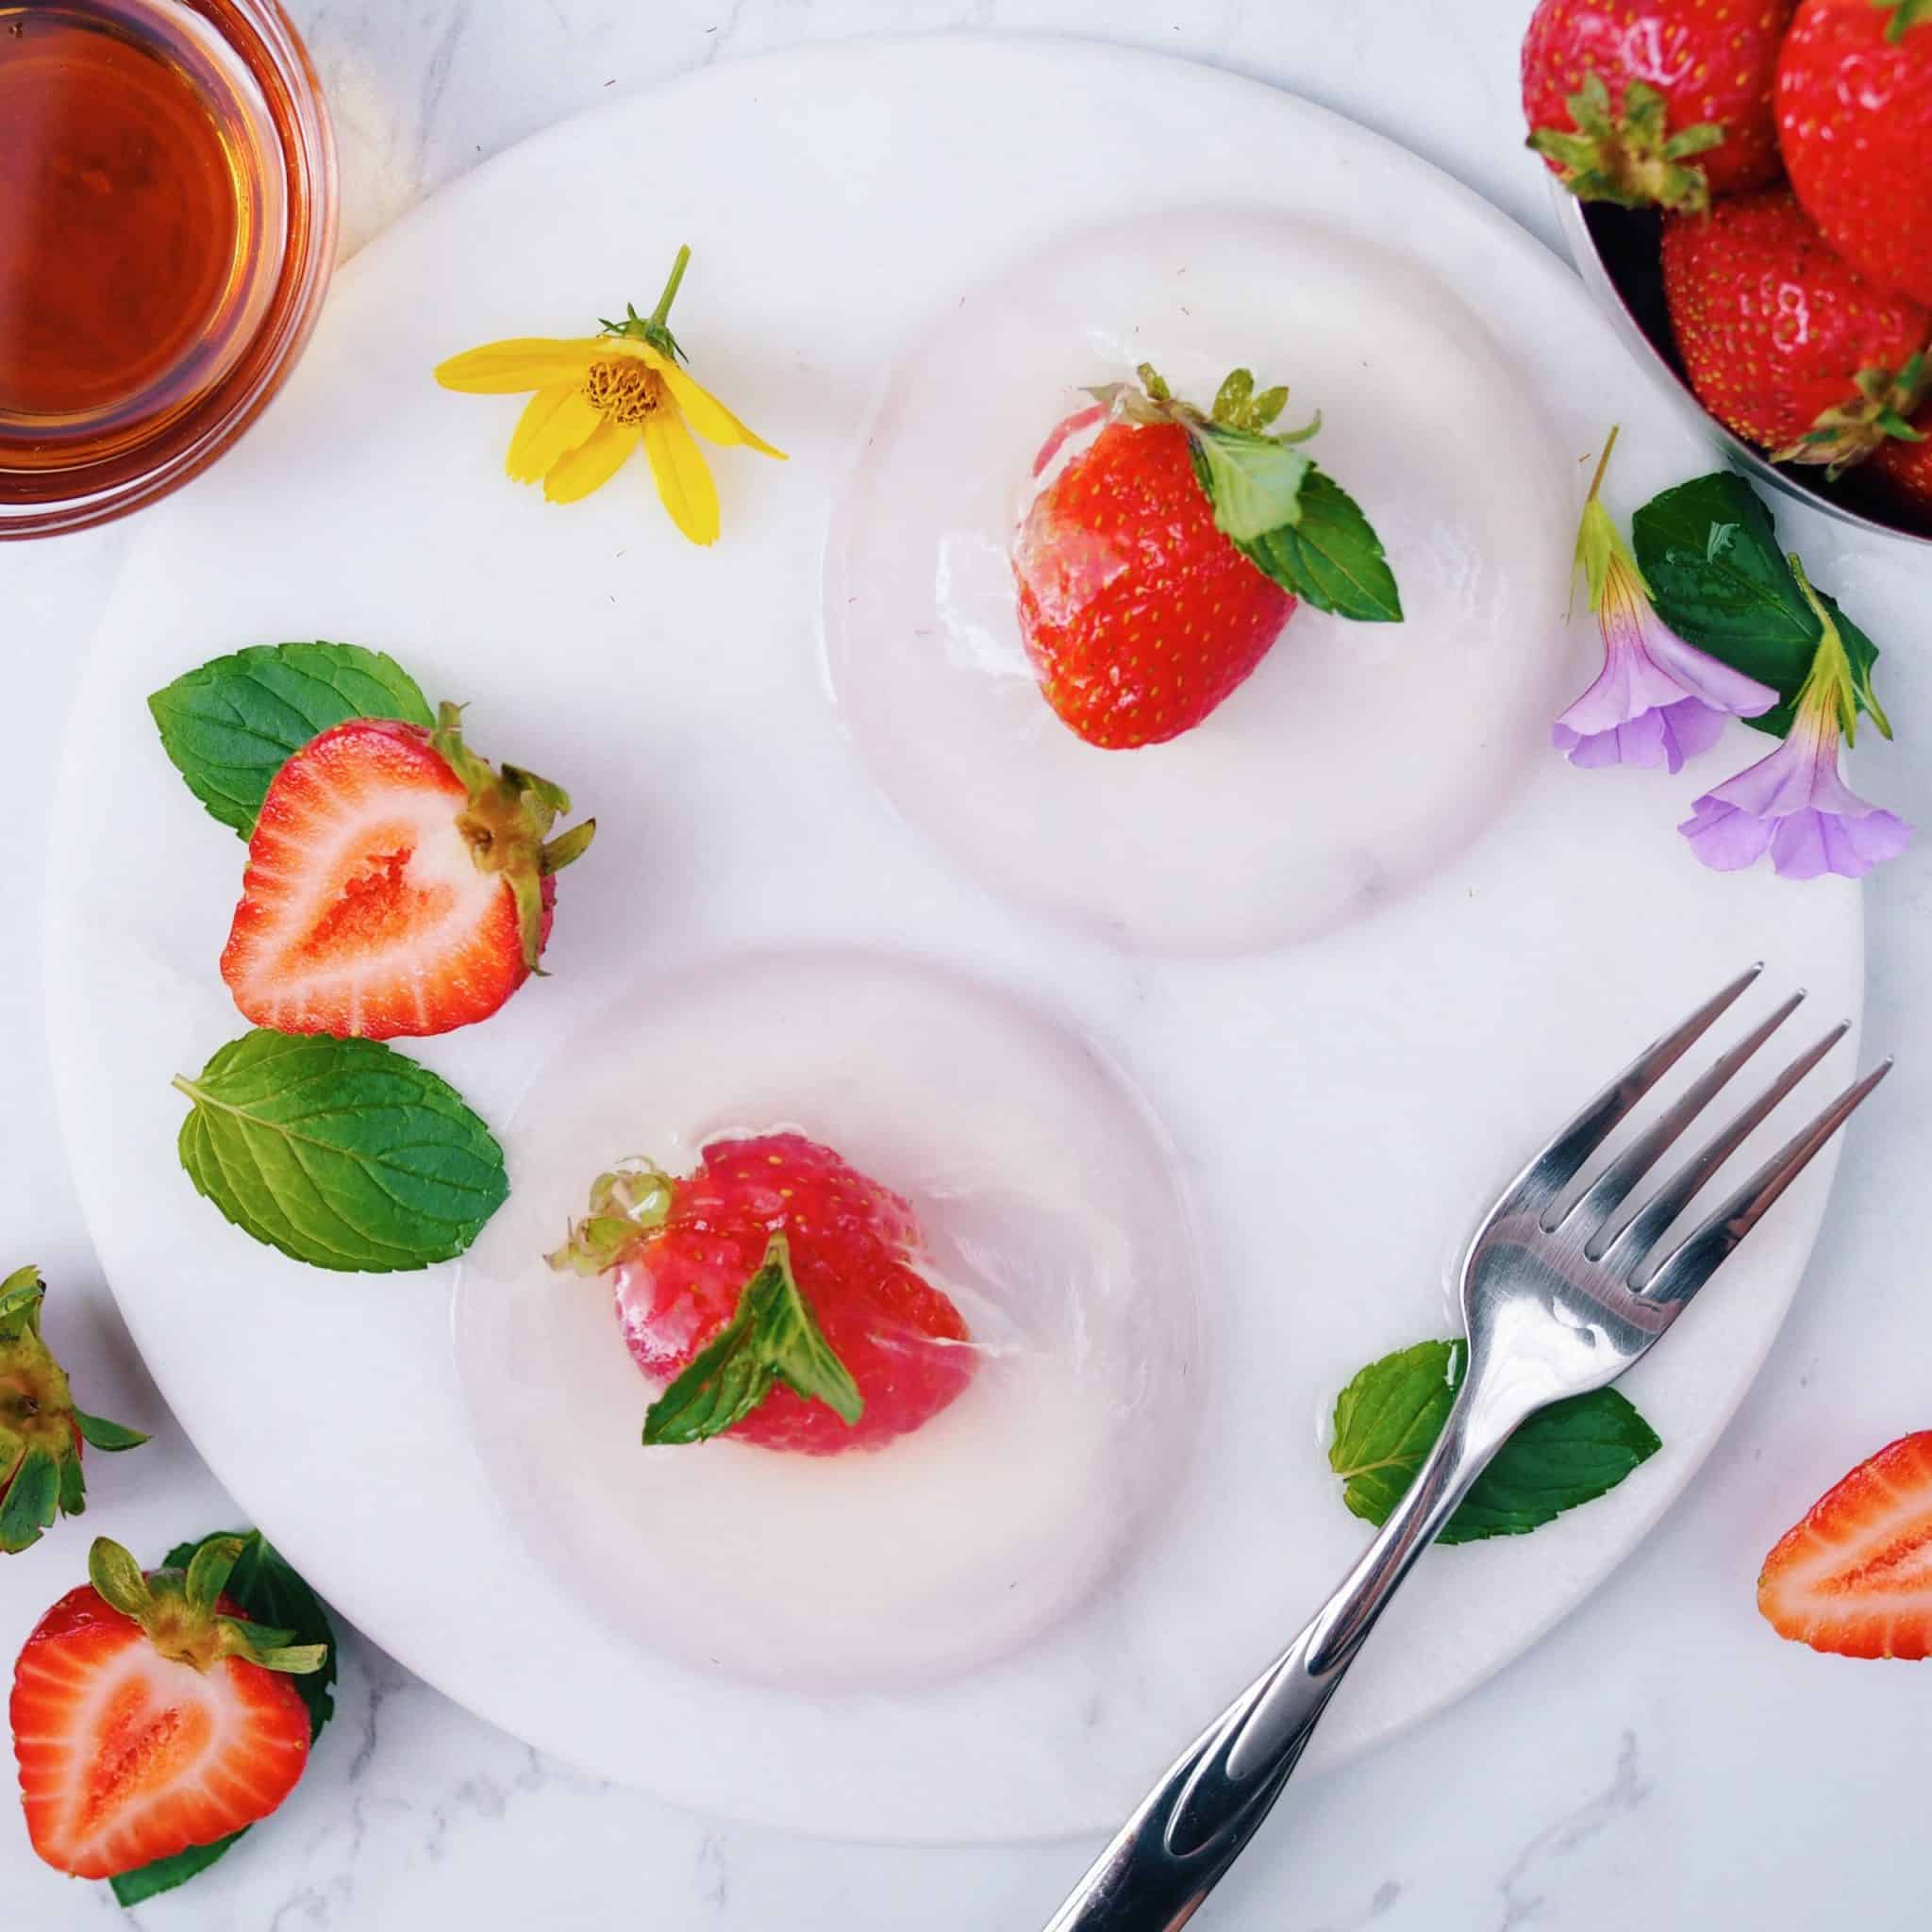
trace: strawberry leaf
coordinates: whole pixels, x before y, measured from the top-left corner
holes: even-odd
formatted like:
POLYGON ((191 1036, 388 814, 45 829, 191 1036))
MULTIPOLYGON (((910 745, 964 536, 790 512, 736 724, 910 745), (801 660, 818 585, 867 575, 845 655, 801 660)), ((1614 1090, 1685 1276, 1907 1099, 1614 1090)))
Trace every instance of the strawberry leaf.
POLYGON ((61 1487, 60 1467, 50 1451, 38 1445, 28 1449, 13 1472, 0 1508, 0 1552, 17 1553, 30 1547, 55 1521, 61 1487))
MULTIPOLYGON (((1609 1388, 1552 1405, 1524 1423, 1498 1453, 1441 1533, 1440 1541, 1453 1543, 1531 1531, 1566 1510, 1607 1493, 1658 1449, 1660 1441, 1626 1398, 1609 1388)), ((1445 1422, 1466 1366, 1466 1347, 1459 1341, 1426 1341, 1383 1357, 1359 1373, 1337 1398, 1330 1465, 1343 1482, 1343 1502, 1353 1514, 1379 1525, 1407 1491, 1445 1422)))
POLYGON ((334 724, 358 717, 394 719, 428 728, 435 721, 416 683, 389 656, 346 643, 313 641, 251 647, 215 659, 175 680, 148 700, 167 755, 211 815, 248 838, 274 774, 293 752, 334 724))
POLYGON ((104 1452, 120 1452, 144 1443, 151 1439, 147 1435, 103 1418, 96 1417, 76 1408, 74 1412, 75 1424, 89 1446, 104 1452))
MULTIPOLYGON (((334 1630, 318 1598, 258 1533, 224 1533, 175 1547, 164 1557, 163 1567, 187 1572, 204 1544, 241 1538, 244 1545, 225 1584, 226 1593, 256 1622, 283 1627, 301 1643, 326 1646, 326 1660, 318 1672, 288 1678, 308 1707, 312 1743, 333 1713, 332 1689, 337 1672, 334 1630)), ((114 1876, 110 1885, 117 1902, 126 1909, 187 1882, 221 1858, 249 1829, 114 1876)))
POLYGON ((803 1397, 827 1403, 849 1426, 859 1421, 864 1405, 852 1375, 826 1341, 792 1276, 785 1236, 774 1234, 760 1266, 744 1288, 732 1320, 675 1379, 646 1413, 642 1441, 648 1445, 691 1443, 721 1434, 749 1415, 779 1381, 803 1397))
MULTIPOLYGON (((1682 639, 1780 692, 1782 704, 1746 723, 1775 737, 1790 731, 1796 697, 1809 672, 1824 625, 1805 597, 1781 546, 1770 509, 1743 477, 1726 470, 1691 480, 1659 493, 1637 511, 1631 525, 1634 551, 1662 621, 1682 639)), ((1873 687, 1873 671, 1880 652, 1868 636, 1821 591, 1844 643, 1858 705, 1889 737, 1889 728, 1873 687)))
POLYGON ((181 1163, 198 1191, 242 1231, 300 1261, 341 1272, 393 1272, 422 1268, 462 1253, 508 1193, 502 1151, 485 1124, 441 1078, 378 1041, 324 1036, 293 1037, 259 1028, 219 1049, 199 1076, 174 1083, 193 1104, 177 1140, 181 1163))
POLYGON ((1281 525, 1250 541, 1237 540, 1238 546, 1262 573, 1312 607, 1358 622, 1402 622, 1399 591, 1379 540, 1361 509, 1331 477, 1312 465, 1299 491, 1297 521, 1281 525))

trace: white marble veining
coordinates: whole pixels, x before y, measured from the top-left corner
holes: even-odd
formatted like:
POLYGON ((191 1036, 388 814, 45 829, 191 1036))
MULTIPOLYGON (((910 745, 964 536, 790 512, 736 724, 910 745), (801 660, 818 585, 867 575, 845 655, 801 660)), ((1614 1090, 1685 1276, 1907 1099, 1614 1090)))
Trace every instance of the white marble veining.
MULTIPOLYGON (((1907 1056, 1853 1144, 1811 1274, 1770 1367, 1696 1483, 1640 1554, 1574 1617, 1478 1694, 1352 1769, 1299 1786, 1198 1923, 1258 1932, 1509 1932, 1509 1928, 1897 1928, 1923 1923, 1924 1704, 1908 1668, 1847 1665, 1778 1645, 1754 1615, 1751 1586, 1763 1549, 1824 1482, 1893 1434, 1926 1424, 1925 1301, 1917 1222, 1932 1066, 1912 1051, 1932 1033, 1923 937, 1932 896, 1932 846, 1923 846, 1872 882, 1869 1037, 1907 1056)), ((157 1932, 393 1932, 441 1923, 556 1932, 932 1928, 943 1932, 1038 1925, 1084 1858, 1084 1847, 941 1853, 818 1844, 707 1823, 576 1775, 468 1716, 350 1637, 336 1721, 287 1809, 204 1879, 132 1916, 157 1932)), ((342 146, 348 248, 485 155, 581 107, 708 59, 855 31, 975 25, 1097 35, 1211 60, 1291 88, 1407 142, 1552 240, 1541 181, 1518 146, 1513 51, 1527 0, 1301 0, 1272 6, 1172 0, 291 0, 332 95, 342 146)), ((0 552, 0 642, 9 665, 9 813, 0 815, 0 861, 11 887, 0 950, 0 1260, 38 1257, 57 1286, 48 1319, 90 1406, 158 1430, 154 1445, 96 1474, 92 1526, 147 1550, 229 1518, 230 1508, 167 1417, 97 1280, 47 1108, 35 932, 51 771, 79 663, 124 540, 117 531, 0 552)), ((1925 564, 1790 514, 1786 528, 1849 607, 1923 605, 1925 564)), ((0 1825, 0 1923, 23 1932, 66 1932, 113 1918, 107 1890, 61 1880, 33 1860, 16 1825, 0 1825)), ((72 1530, 8 1562, 0 1581, 0 1658, 77 1573, 72 1530)), ((1887 634, 1886 696, 1908 739, 1932 708, 1924 639, 1887 634)), ((1932 767, 1881 750, 1871 781, 1890 804, 1932 826, 1932 767)), ((662 193, 676 195, 677 157, 665 156, 662 193)))

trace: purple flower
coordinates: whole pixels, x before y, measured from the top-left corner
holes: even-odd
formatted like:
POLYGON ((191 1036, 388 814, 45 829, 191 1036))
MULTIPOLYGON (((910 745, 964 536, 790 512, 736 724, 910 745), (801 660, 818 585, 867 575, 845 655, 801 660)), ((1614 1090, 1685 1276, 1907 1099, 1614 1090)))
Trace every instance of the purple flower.
POLYGON ((1692 804, 1692 816, 1679 826, 1702 863, 1722 872, 1748 867, 1769 851, 1776 873, 1786 878, 1812 878, 1827 873, 1857 878, 1906 849, 1912 828, 1894 813, 1874 808, 1845 786, 1838 771, 1839 720, 1833 709, 1819 706, 1802 710, 1788 739, 1768 756, 1692 804))
POLYGON ((1552 742, 1578 767, 1594 768, 1619 763, 1646 768, 1666 764, 1671 774, 1718 741, 1725 716, 1754 717, 1774 707, 1778 693, 1677 638, 1656 616, 1636 575, 1613 555, 1607 570, 1599 611, 1606 656, 1599 678, 1553 724, 1552 742))
MULTIPOLYGON (((1855 879, 1906 849, 1912 828, 1895 814, 1874 807, 1844 785, 1837 767, 1840 736, 1849 740, 1855 727, 1857 702, 1852 668, 1835 620, 1811 589, 1794 554, 1790 559, 1797 583, 1823 626, 1788 738, 1772 753, 1693 803, 1692 816, 1678 826, 1704 865, 1722 872, 1748 867, 1769 851, 1777 875, 1804 880, 1831 873, 1855 879)), ((1889 727, 1867 686, 1867 703, 1881 732, 1890 737, 1889 727)))
POLYGON ((1778 692, 1680 640, 1657 619, 1637 563, 1598 495, 1617 433, 1613 427, 1591 488, 1578 533, 1575 556, 1589 585, 1591 609, 1598 615, 1605 646, 1605 666, 1594 683, 1557 719, 1552 728, 1552 743, 1579 767, 1597 768, 1620 763, 1650 769, 1663 763, 1674 774, 1687 759, 1715 745, 1726 716, 1756 717, 1776 705, 1778 692))

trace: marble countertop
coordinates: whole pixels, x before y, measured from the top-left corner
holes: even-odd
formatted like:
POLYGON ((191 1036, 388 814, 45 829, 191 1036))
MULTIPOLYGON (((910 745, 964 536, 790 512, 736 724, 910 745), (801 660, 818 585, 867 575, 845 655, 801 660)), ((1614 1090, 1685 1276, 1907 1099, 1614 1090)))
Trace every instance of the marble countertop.
MULTIPOLYGON (((1892 1436, 1927 1424, 1923 1253, 1911 1213, 1925 1156, 1932 1068, 1907 1054, 1880 1117, 1860 1124, 1808 1279, 1772 1362, 1710 1461, 1645 1547, 1574 1617, 1477 1694, 1359 1764, 1292 1788, 1274 1823, 1198 1921, 1228 1932, 1509 1932, 1509 1928, 1884 1928, 1923 1924, 1924 1684, 1899 1667, 1848 1665, 1777 1643, 1755 1615, 1752 1586, 1762 1551, 1826 1482, 1892 1436)), ((1087 1846, 941 1852, 820 1844, 709 1822, 579 1775, 475 1719, 345 1631, 337 1719, 284 1813, 193 1886, 127 1916, 154 1932, 405 1932, 428 1923, 583 1932, 643 1924, 653 1931, 1037 1927, 1087 1858, 1087 1846)), ((1528 0, 1299 0, 1269 6, 1229 0, 287 0, 323 73, 341 140, 346 253, 482 158, 579 108, 708 61, 853 32, 970 27, 1091 35, 1214 62, 1298 92, 1407 142, 1557 245, 1542 178, 1520 148, 1514 55, 1528 0)), ((12 886, 0 972, 7 1076, 0 1123, 0 1262, 39 1259, 57 1290, 58 1339, 91 1407, 157 1430, 156 1442, 98 1484, 90 1526, 146 1548, 232 1522, 236 1512, 167 1416, 100 1283, 50 1113, 35 934, 53 771, 81 661, 126 539, 113 530, 0 552, 0 634, 9 664, 11 811, 0 816, 0 861, 12 886)), ((1871 885, 1869 1038, 1903 1050, 1932 1037, 1932 979, 1923 970, 1932 840, 1871 885)), ((0 1830, 0 1916, 11 1932, 69 1932, 113 1917, 109 1892, 45 1871, 11 1824, 0 1830)), ((0 1585, 0 1657, 77 1574, 75 1535, 9 1559, 0 1585)), ((1861 584, 1898 600, 1925 580, 1924 560, 1844 541, 1833 579, 1855 608, 1861 584)), ((1917 638, 1889 638, 1887 703, 1905 726, 1932 715, 1932 659, 1917 638)), ((1889 758, 1885 802, 1932 826, 1932 766, 1889 758)))

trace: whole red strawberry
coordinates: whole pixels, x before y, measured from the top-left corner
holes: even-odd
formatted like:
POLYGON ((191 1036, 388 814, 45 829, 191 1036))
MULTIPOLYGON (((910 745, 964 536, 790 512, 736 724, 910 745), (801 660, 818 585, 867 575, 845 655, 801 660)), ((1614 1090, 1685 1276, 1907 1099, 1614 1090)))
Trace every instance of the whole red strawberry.
POLYGON ((1717 202, 1707 216, 1671 218, 1661 242, 1664 289, 1675 338, 1692 387, 1705 408, 1740 435, 1790 460, 1843 467, 1869 455, 1917 404, 1926 378, 1924 353, 1932 338, 1932 309, 1878 287, 1837 257, 1789 189, 1717 202))
POLYGON ((1836 249, 1872 280, 1932 305, 1932 0, 1804 0, 1782 48, 1776 78, 1777 125, 1786 166, 1799 198, 1836 249))
POLYGON ((288 759, 271 784, 251 836, 247 869, 221 969, 241 1011, 256 1024, 283 1031, 375 1039, 440 1033, 490 1017, 535 970, 551 928, 557 873, 589 847, 594 820, 550 840, 551 826, 571 803, 559 787, 512 766, 499 772, 464 746, 458 707, 444 705, 434 732, 386 719, 354 719, 325 731, 288 759))
POLYGON ((916 1272, 923 1237, 908 1204, 800 1133, 782 1132, 708 1143, 693 1174, 679 1179, 641 1165, 600 1176, 591 1191, 590 1212, 551 1265, 612 1277, 620 1326, 641 1368, 671 1384, 647 1413, 645 1443, 688 1443, 724 1433, 769 1448, 824 1454, 875 1447, 919 1427, 957 1399, 974 1372, 967 1327, 951 1300, 916 1272))
POLYGON ((29 1265, 0 1280, 0 1553, 15 1553, 35 1543, 59 1514, 79 1515, 84 1509, 83 1444, 108 1451, 125 1450, 146 1441, 146 1436, 76 1408, 63 1369, 42 1339, 40 1318, 44 1291, 38 1270, 29 1265))
POLYGON ((288 1676, 322 1668, 325 1645, 287 1647, 287 1633, 258 1630, 222 1591, 243 1546, 241 1538, 214 1538, 202 1544, 188 1571, 142 1574, 125 1550, 101 1538, 90 1552, 90 1584, 68 1592, 34 1626, 16 1662, 9 1711, 27 1830, 38 1856, 60 1871, 90 1878, 112 1876, 228 1837, 273 1812, 292 1789, 307 1763, 311 1733, 308 1711, 288 1676))
POLYGON ((1912 437, 1890 437, 1873 454, 1871 470, 1882 478, 1888 492, 1907 516, 1932 534, 1932 407, 1925 407, 1911 423, 1912 437))
POLYGON ((1780 38, 1790 16, 1792 0, 1540 0, 1522 47, 1522 90, 1530 144, 1579 198, 1696 211, 1719 196, 1768 185, 1779 175, 1773 96, 1780 38))
POLYGON ((1158 375, 1143 364, 1140 390, 1124 384, 1092 391, 1102 405, 1061 425, 1035 467, 1045 468, 1073 429, 1101 417, 1100 432, 1035 496, 1013 549, 1021 633, 1052 709, 1087 742, 1112 750, 1164 742, 1199 724, 1253 673, 1302 600, 1362 621, 1400 621, 1400 599, 1378 541, 1357 505, 1297 447, 1320 424, 1291 434, 1269 433, 1288 396, 1279 387, 1257 396, 1249 371, 1234 371, 1207 414, 1175 398, 1158 375))
POLYGON ((1758 1583, 1759 1610, 1781 1635, 1827 1652, 1865 1658, 1922 1659, 1932 1655, 1932 1429, 1899 1438, 1842 1478, 1778 1542, 1767 1557, 1758 1583))

